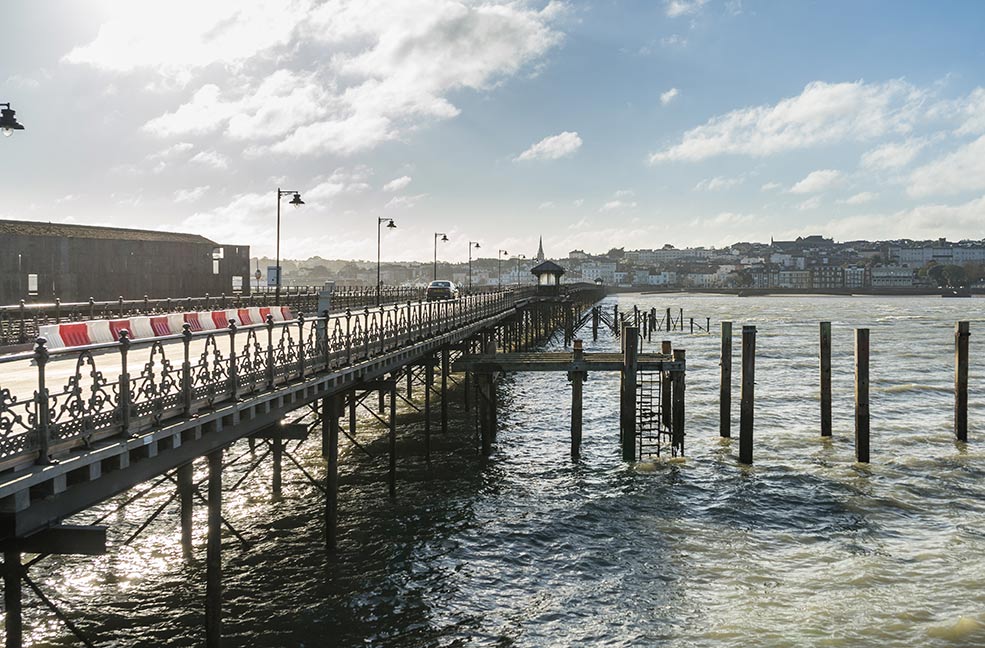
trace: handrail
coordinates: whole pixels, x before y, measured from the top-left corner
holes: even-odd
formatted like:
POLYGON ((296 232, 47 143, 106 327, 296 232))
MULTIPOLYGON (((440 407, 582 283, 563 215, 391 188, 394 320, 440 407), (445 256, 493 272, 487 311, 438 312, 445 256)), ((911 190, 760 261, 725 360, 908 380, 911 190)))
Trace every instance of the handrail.
POLYGON ((121 331, 119 341, 50 351, 43 338, 38 338, 33 351, 0 357, 0 391, 0 470, 31 461, 46 463, 53 454, 113 436, 133 434, 160 427, 166 420, 187 417, 229 401, 260 394, 320 372, 336 370, 479 322, 514 309, 518 301, 535 293, 527 289, 469 295, 455 300, 425 301, 351 309, 333 315, 326 311, 314 318, 299 313, 296 320, 276 322, 268 315, 266 323, 239 327, 233 319, 226 329, 192 332, 187 323, 182 334, 150 339, 132 339, 127 331, 121 331), (49 365, 74 360, 76 365, 65 382, 51 388, 49 365), (37 379, 25 387, 23 374, 13 368, 16 363, 36 367, 37 379))

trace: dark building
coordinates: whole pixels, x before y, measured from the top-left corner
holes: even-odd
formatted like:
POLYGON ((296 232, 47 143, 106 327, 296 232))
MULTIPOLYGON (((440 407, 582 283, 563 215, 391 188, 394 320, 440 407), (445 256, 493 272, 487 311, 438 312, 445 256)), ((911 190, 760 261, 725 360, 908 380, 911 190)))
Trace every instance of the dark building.
POLYGON ((218 244, 200 235, 155 231, 39 222, 0 220, 0 304, 16 304, 22 299, 29 302, 50 301, 57 297, 64 302, 125 298, 136 299, 146 295, 153 298, 249 293, 250 284, 249 247, 218 244))

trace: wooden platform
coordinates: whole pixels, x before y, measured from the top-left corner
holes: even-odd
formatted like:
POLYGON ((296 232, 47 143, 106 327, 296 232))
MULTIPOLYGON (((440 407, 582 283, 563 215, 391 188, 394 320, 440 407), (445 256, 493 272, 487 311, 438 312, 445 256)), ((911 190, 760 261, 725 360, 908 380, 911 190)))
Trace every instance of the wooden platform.
MULTIPOLYGON (((453 362, 453 372, 469 371, 478 373, 493 372, 607 371, 621 371, 626 364, 622 353, 583 353, 581 361, 575 361, 573 352, 520 352, 513 353, 470 355, 453 362)), ((637 356, 636 365, 637 371, 684 371, 684 361, 675 361, 672 355, 659 353, 642 353, 637 356)))

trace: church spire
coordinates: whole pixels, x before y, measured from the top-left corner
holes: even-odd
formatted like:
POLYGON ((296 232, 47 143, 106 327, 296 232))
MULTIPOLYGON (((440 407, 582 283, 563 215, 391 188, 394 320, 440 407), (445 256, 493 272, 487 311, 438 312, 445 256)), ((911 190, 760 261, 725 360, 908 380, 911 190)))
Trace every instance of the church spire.
POLYGON ((543 248, 542 235, 539 239, 539 243, 538 250, 536 257, 537 261, 541 262, 545 260, 545 256, 543 248))

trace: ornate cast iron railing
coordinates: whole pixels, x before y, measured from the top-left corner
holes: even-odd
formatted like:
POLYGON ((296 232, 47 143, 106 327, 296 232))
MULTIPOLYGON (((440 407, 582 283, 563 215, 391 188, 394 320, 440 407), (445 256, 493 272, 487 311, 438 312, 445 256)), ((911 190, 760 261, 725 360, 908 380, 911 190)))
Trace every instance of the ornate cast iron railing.
POLYGON ((309 318, 301 314, 294 320, 239 327, 233 320, 225 330, 191 332, 187 324, 182 334, 147 340, 133 339, 123 330, 117 342, 50 351, 41 337, 32 352, 0 357, 0 470, 31 461, 45 463, 58 454, 115 435, 130 435, 155 429, 169 420, 186 416, 310 377, 314 373, 334 370, 446 333, 512 309, 526 290, 473 295, 454 300, 389 305, 309 318))

